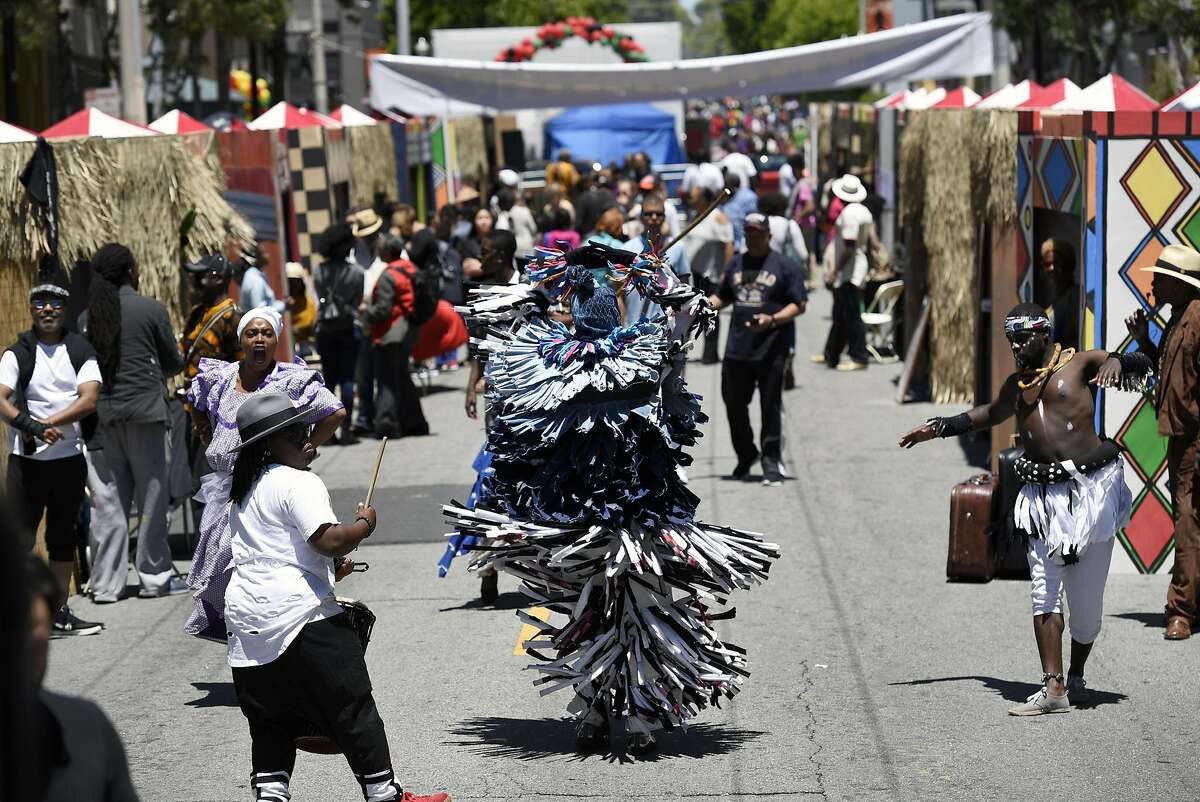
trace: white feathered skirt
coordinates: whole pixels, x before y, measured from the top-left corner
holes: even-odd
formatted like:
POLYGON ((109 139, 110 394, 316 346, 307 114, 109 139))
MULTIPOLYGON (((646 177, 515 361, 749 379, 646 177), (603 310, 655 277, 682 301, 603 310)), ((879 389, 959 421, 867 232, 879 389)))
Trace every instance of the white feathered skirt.
POLYGON ((1129 523, 1133 495, 1124 480, 1124 459, 1119 457, 1111 463, 1089 474, 1080 474, 1070 460, 1061 463, 1071 476, 1068 480, 1048 485, 1028 483, 1021 488, 1015 506, 1015 523, 1018 528, 1045 541, 1049 554, 1060 559, 1065 554, 1081 554, 1091 544, 1111 540, 1121 528, 1129 523))

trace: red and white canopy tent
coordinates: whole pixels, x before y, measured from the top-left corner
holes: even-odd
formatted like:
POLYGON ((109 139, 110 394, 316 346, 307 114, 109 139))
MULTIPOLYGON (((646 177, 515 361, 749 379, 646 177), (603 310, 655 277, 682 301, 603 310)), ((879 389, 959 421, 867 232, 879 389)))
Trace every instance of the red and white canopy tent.
POLYGON ((961 86, 951 90, 945 91, 942 99, 933 104, 930 108, 943 109, 959 109, 972 107, 980 101, 980 95, 970 88, 965 86, 961 86))
POLYGON ((162 134, 186 134, 206 132, 214 130, 202 122, 180 110, 172 110, 150 123, 148 127, 162 134))
POLYGON ((988 94, 975 104, 972 108, 987 109, 1014 109, 1027 102, 1037 93, 1043 91, 1044 87, 1032 80, 1027 79, 1015 84, 1010 83, 988 94))
POLYGON ((1038 110, 1052 108, 1061 103, 1074 101, 1083 90, 1071 80, 1066 78, 1061 78, 1032 92, 1028 100, 1018 105, 1017 108, 1038 110))
POLYGON ((1160 111, 1200 111, 1200 84, 1197 84, 1187 89, 1186 89, 1162 104, 1160 111))
POLYGON ((281 101, 254 120, 249 123, 247 127, 252 130, 269 130, 292 129, 312 127, 339 128, 343 125, 330 117, 309 109, 297 107, 285 101, 281 101))
POLYGON ((147 127, 120 119, 94 108, 86 108, 64 119, 44 130, 41 135, 47 139, 85 138, 94 136, 106 138, 117 138, 157 136, 158 132, 147 127))
POLYGON ((23 142, 29 142, 36 141, 37 135, 30 131, 21 127, 0 120, 0 143, 23 142))
POLYGON ((1049 107, 1055 110, 1074 111, 1153 111, 1158 109, 1160 103, 1113 72, 1076 93, 1073 97, 1068 97, 1049 107))
POLYGON ((374 125, 379 121, 367 114, 347 104, 342 104, 328 116, 345 127, 363 126, 374 125))

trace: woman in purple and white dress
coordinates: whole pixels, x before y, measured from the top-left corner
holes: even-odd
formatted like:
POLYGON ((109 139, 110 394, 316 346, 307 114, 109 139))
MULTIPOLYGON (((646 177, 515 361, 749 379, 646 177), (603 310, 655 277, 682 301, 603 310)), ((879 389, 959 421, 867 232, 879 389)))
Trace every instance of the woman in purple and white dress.
POLYGON ((197 416, 204 418, 213 433, 204 453, 213 472, 206 475, 196 499, 204 504, 199 537, 188 579, 196 605, 183 630, 188 633, 225 643, 224 598, 232 566, 229 493, 237 448, 241 443, 236 421, 237 410, 253 393, 270 388, 284 393, 299 407, 311 408, 306 421, 313 425, 310 441, 317 448, 333 435, 347 414, 343 406, 325 386, 321 374, 301 364, 278 362, 274 358, 282 323, 280 314, 272 308, 262 307, 244 313, 237 330, 244 357, 236 363, 203 358, 187 393, 197 416))

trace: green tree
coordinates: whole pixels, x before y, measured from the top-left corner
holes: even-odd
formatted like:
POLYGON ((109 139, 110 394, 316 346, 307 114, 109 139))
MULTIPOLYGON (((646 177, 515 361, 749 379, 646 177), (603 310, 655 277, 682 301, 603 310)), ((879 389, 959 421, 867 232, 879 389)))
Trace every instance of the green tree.
POLYGON ((701 0, 694 6, 695 21, 684 25, 683 40, 683 52, 685 58, 698 58, 725 55, 730 52, 730 45, 726 35, 720 6, 716 0, 701 0))
POLYGON ((763 26, 763 49, 781 48, 832 40, 858 33, 859 19, 858 3, 854 0, 774 0, 763 26))
POLYGON ((731 51, 735 53, 749 53, 765 49, 764 42, 767 32, 764 22, 775 0, 718 0, 726 39, 731 51))
POLYGON ((1067 74, 1080 84, 1090 83, 1113 70, 1120 55, 1129 49, 1135 35, 1148 34, 1167 42, 1172 67, 1182 82, 1190 83, 1195 76, 1192 62, 1200 36, 1200 17, 1192 0, 996 0, 993 11, 996 24, 1006 31, 1018 49, 1018 66, 1042 83, 1067 74))

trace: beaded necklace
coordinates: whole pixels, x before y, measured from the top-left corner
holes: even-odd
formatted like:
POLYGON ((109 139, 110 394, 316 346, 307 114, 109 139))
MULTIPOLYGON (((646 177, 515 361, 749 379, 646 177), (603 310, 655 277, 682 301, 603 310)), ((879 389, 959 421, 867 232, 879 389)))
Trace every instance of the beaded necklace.
POLYGON ((1072 359, 1076 352, 1075 348, 1063 349, 1061 345, 1056 343, 1054 352, 1050 362, 1047 366, 1025 372, 1018 379, 1018 388, 1023 391, 1036 387, 1042 383, 1052 374, 1064 366, 1072 359))

